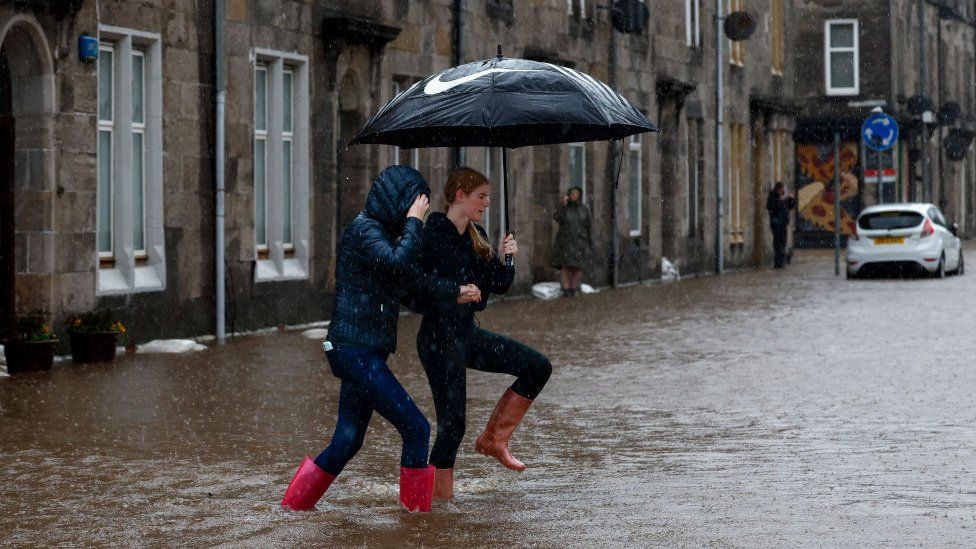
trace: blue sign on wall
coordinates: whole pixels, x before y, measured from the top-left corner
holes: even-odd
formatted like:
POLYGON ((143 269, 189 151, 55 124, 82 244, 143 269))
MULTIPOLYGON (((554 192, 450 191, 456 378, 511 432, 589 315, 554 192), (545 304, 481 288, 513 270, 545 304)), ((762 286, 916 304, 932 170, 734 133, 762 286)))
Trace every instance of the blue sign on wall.
POLYGON ((99 51, 99 42, 97 38, 83 34, 79 36, 78 45, 78 51, 79 59, 84 62, 92 62, 97 60, 99 51))
POLYGON ((876 151, 884 151, 893 147, 898 140, 899 130, 898 125, 894 118, 884 113, 874 113, 867 118, 863 124, 861 130, 862 138, 866 146, 876 151))

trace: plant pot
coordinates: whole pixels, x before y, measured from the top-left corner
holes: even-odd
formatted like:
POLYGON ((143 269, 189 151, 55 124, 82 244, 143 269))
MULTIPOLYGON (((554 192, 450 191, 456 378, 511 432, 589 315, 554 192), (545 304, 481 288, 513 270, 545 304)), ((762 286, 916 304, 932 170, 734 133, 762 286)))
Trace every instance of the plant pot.
POLYGON ((57 339, 43 341, 23 342, 5 341, 4 348, 7 370, 9 374, 32 371, 48 371, 52 369, 57 339))
POLYGON ((114 360, 116 352, 118 332, 109 331, 107 332, 75 332, 69 333, 69 340, 73 362, 79 363, 92 362, 108 362, 114 360))

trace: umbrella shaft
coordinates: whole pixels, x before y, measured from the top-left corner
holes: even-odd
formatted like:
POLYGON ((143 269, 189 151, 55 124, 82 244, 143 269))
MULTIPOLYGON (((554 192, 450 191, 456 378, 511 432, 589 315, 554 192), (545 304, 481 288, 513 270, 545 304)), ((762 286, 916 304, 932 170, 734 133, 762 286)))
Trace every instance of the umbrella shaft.
MULTIPOLYGON (((507 148, 502 147, 502 178, 503 200, 503 214, 506 237, 510 232, 511 225, 509 213, 509 197, 508 174, 507 148)), ((505 264, 510 267, 514 266, 514 257, 510 254, 505 254, 505 264)))

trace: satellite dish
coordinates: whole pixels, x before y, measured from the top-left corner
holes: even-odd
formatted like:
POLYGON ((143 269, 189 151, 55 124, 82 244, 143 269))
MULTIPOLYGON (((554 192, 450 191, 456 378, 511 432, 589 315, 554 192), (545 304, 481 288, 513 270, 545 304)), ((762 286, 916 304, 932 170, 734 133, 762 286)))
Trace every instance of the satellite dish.
POLYGON ((947 158, 952 161, 960 161, 966 158, 972 137, 972 135, 954 128, 949 132, 944 141, 944 149, 947 158))
POLYGON ((749 13, 742 11, 729 13, 724 19, 724 32, 729 39, 733 41, 742 41, 748 39, 755 30, 755 21, 749 13))
POLYGON ((955 102, 949 101, 942 104, 938 112, 937 116, 939 123, 943 125, 951 125, 958 119, 961 113, 961 108, 959 104, 955 102))
POLYGON ((643 1, 639 0, 616 0, 613 5, 611 16, 611 23, 614 29, 621 33, 630 34, 634 34, 642 32, 647 26, 649 19, 649 10, 643 1))
POLYGON ((907 99, 907 107, 910 113, 914 115, 920 115, 927 111, 931 111, 932 107, 931 100, 927 97, 923 95, 913 95, 907 99))

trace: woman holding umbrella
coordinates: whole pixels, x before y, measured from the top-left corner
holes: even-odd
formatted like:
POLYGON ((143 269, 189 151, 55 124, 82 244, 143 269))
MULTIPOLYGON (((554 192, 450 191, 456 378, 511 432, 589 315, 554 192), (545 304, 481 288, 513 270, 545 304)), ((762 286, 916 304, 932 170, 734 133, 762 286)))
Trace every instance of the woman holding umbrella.
POLYGON ((475 324, 474 313, 485 308, 488 294, 504 294, 514 281, 514 266, 505 265, 504 255, 514 256, 518 250, 514 236, 507 234, 500 246, 501 253, 494 253, 487 241, 484 229, 478 224, 489 204, 489 182, 483 175, 469 168, 460 168, 451 174, 445 186, 446 213, 431 213, 425 225, 419 263, 431 287, 455 284, 461 291, 456 298, 433 297, 433 289, 417 338, 418 353, 430 383, 437 417, 437 434, 429 461, 435 468, 434 497, 448 499, 453 496, 453 469, 457 452, 465 431, 466 389, 466 368, 516 376, 516 380, 497 403, 485 429, 476 441, 476 451, 499 460, 504 466, 517 471, 525 470, 525 465, 509 453, 508 440, 550 377, 552 368, 548 358, 516 341, 480 328, 475 324))
MULTIPOLYGON (((609 86, 579 71, 547 63, 503 57, 500 45, 497 57, 449 68, 418 82, 391 100, 367 122, 351 143, 393 145, 404 148, 485 146, 502 148, 502 185, 504 218, 509 221, 507 148, 549 144, 621 139, 642 132, 658 130, 643 114, 609 86)), ((506 466, 521 471, 525 466, 510 455, 506 442, 552 371, 547 358, 517 342, 480 329, 474 324, 473 313, 483 308, 488 294, 506 292, 515 275, 511 261, 502 262, 485 241, 485 231, 473 224, 480 220, 488 203, 487 179, 472 170, 462 169, 451 175, 446 186, 447 214, 432 214, 424 231, 426 238, 421 260, 431 272, 462 288, 461 296, 431 300, 437 305, 425 315, 418 339, 418 349, 431 383, 438 420, 438 435, 429 461, 436 467, 437 497, 450 497, 452 490, 452 467, 464 428, 465 376, 466 367, 515 375, 517 380, 497 404, 485 431, 478 439, 476 450, 499 459, 506 466)), ((518 251, 515 241, 510 235, 502 243, 500 253, 510 257, 518 251)))
POLYGON ((406 281, 414 272, 424 216, 428 208, 429 186, 418 171, 404 166, 393 166, 384 170, 372 184, 364 210, 347 226, 341 239, 336 272, 335 303, 327 339, 323 346, 333 374, 341 380, 336 428, 330 444, 315 460, 305 457, 287 489, 281 504, 283 508, 299 511, 312 509, 361 446, 374 410, 394 425, 402 438, 400 481, 400 501, 410 511, 430 512, 434 469, 428 465, 429 423, 386 364, 386 359, 396 348, 396 330, 400 302, 405 293, 406 281))

